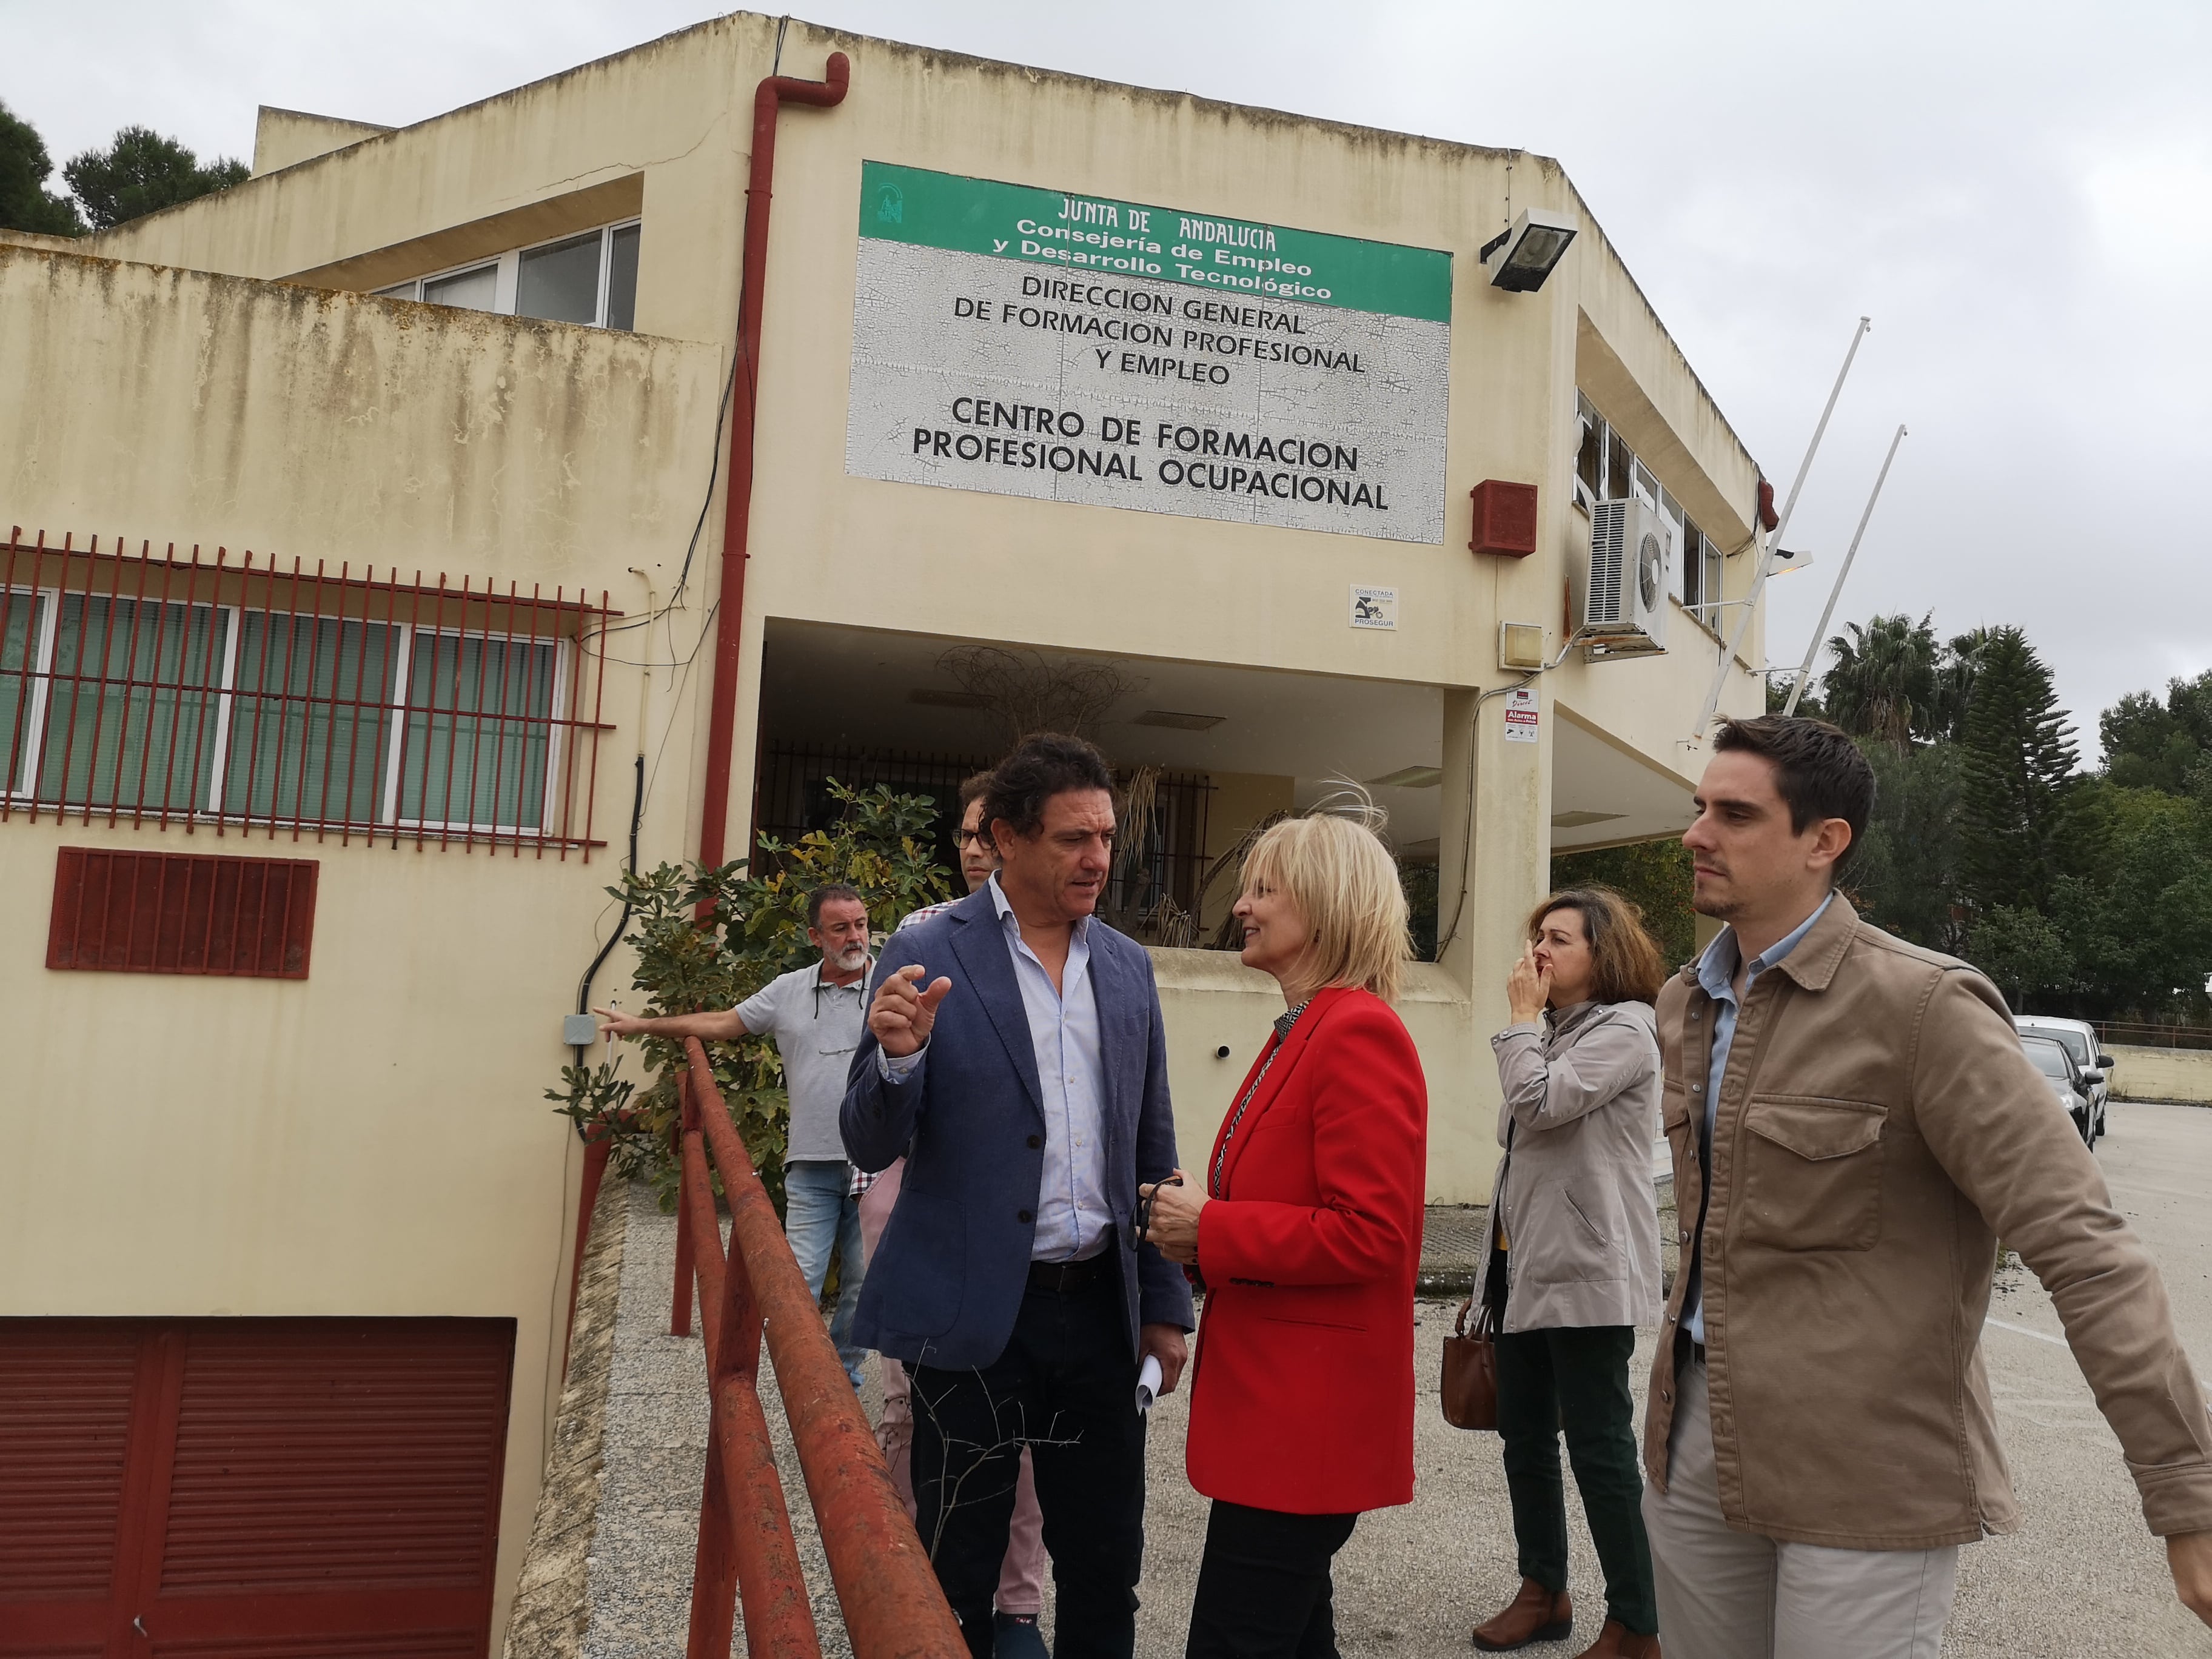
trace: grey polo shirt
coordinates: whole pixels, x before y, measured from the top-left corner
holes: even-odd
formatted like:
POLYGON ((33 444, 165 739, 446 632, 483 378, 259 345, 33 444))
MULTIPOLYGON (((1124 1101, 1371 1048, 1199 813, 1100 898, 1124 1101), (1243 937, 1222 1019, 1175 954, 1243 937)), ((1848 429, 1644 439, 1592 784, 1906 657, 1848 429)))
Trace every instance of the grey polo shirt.
POLYGON ((846 1161, 839 1121, 849 1064, 864 1032, 867 971, 849 986, 838 986, 823 979, 820 963, 777 977, 736 1010, 748 1031, 773 1038, 782 1062, 790 1102, 788 1162, 846 1161))

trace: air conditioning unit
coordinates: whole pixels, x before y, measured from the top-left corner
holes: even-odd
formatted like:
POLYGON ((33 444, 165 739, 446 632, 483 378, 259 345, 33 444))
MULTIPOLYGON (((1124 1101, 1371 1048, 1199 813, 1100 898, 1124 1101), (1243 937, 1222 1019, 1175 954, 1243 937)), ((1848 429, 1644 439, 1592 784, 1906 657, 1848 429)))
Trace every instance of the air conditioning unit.
POLYGON ((1650 654, 1662 651, 1677 532, 1665 515, 1638 499, 1601 501, 1592 508, 1589 554, 1575 572, 1571 594, 1580 633, 1593 658, 1650 654))

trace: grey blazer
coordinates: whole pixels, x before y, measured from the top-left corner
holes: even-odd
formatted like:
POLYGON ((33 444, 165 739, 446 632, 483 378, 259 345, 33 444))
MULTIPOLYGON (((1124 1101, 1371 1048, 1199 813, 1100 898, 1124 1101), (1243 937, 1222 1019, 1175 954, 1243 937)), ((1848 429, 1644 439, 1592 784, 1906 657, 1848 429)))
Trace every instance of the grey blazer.
POLYGON ((1648 1003, 1583 1003, 1546 1015, 1544 1025, 1514 1025, 1492 1038, 1503 1091, 1498 1132, 1501 1146, 1513 1137, 1492 1203, 1505 1230, 1508 1297, 1504 1329, 1508 1332, 1565 1327, 1630 1326, 1656 1322, 1661 1302, 1660 1248, 1653 1170, 1662 1079, 1653 1010, 1648 1003))

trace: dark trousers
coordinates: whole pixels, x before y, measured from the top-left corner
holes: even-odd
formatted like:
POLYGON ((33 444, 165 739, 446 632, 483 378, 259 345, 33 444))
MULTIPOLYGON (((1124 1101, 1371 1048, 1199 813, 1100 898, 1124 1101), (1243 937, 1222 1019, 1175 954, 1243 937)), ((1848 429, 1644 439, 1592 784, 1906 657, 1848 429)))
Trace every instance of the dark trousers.
POLYGON ((1642 1476, 1633 1430, 1628 1369, 1635 1346, 1632 1327, 1559 1328, 1497 1335, 1495 1339, 1499 1424, 1522 1576, 1557 1593, 1567 1586, 1568 1540, 1559 1442, 1562 1431, 1606 1582, 1607 1613, 1636 1635, 1657 1632, 1654 1573, 1641 1511, 1642 1476))
POLYGON ((1129 1659, 1133 1651, 1145 1493, 1145 1425, 1133 1403, 1136 1371, 1117 1276, 1110 1273, 1085 1291, 1064 1294, 1031 1289, 1026 1293, 1006 1351, 988 1368, 957 1371, 911 1365, 912 1455, 917 1529, 975 1659, 989 1659, 994 1646, 993 1599, 1006 1550, 1024 1443, 1030 1446, 1046 1549, 1052 1559, 1057 1613, 1053 1649, 1057 1659, 1129 1659))
POLYGON ((1332 1559, 1355 1528, 1357 1514, 1309 1515, 1279 1512, 1215 1500, 1212 1506, 1186 1649, 1186 1659, 1338 1659, 1333 1612, 1332 1559))

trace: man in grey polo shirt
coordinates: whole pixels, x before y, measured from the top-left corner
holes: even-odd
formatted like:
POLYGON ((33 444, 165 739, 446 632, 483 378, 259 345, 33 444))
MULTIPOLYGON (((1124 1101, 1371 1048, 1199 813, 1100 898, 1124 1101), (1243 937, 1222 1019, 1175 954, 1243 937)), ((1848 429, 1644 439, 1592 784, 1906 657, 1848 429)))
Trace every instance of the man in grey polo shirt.
POLYGON ((854 1171, 846 1157, 838 1121, 849 1065, 865 1028, 865 989, 870 964, 868 919, 865 902, 854 887, 831 884, 810 895, 808 939, 821 954, 816 963, 780 976, 732 1011, 636 1018, 602 1008, 603 1035, 611 1037, 645 1036, 730 1042, 750 1033, 772 1038, 781 1059, 789 1099, 789 1130, 785 1166, 787 1237, 811 1290, 819 1297, 834 1246, 842 1261, 840 1296, 830 1328, 849 1378, 857 1390, 866 1351, 851 1346, 850 1334, 863 1276, 863 1250, 854 1171))

